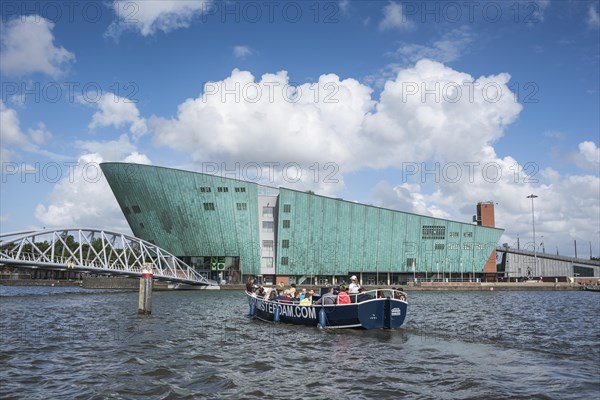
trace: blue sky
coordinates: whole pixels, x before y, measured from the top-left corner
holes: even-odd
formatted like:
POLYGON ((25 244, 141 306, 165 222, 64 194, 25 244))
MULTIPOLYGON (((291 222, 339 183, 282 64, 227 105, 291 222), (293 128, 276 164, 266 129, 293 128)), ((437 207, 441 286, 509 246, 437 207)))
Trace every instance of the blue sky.
POLYGON ((547 251, 573 254, 573 240, 580 242, 579 254, 588 254, 590 241, 597 257, 600 238, 599 123, 599 1, 519 1, 496 2, 328 1, 222 2, 218 1, 2 2, 0 60, 2 190, 0 196, 1 232, 47 226, 87 226, 129 230, 96 164, 102 161, 130 161, 200 171, 228 169, 229 176, 253 179, 258 164, 265 184, 302 189, 384 207, 469 222, 477 201, 495 200, 497 225, 506 230, 502 241, 511 244, 531 242, 531 202, 524 196, 535 192, 537 245, 547 251))

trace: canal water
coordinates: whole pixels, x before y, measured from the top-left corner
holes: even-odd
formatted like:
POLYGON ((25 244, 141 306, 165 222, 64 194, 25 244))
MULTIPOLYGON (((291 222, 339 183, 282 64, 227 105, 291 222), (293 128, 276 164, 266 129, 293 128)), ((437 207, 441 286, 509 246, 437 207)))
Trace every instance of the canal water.
POLYGON ((600 395, 600 294, 591 292, 410 292, 408 317, 403 328, 393 331, 321 331, 316 328, 272 324, 247 319, 247 303, 242 292, 220 291, 154 292, 152 316, 137 315, 137 293, 83 290, 78 288, 22 287, 0 287, 0 399, 201 399, 205 398, 290 399, 314 398, 347 399, 457 399, 474 398, 497 399, 597 399, 600 395))

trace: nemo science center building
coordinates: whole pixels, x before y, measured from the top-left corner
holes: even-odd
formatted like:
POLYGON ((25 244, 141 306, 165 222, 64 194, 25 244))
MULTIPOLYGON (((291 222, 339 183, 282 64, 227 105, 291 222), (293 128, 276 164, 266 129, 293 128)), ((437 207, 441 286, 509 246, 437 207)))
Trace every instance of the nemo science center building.
POLYGON ((496 247, 503 230, 494 227, 494 203, 477 203, 475 223, 464 223, 387 209, 285 188, 274 188, 251 182, 212 175, 154 166, 123 163, 102 163, 101 168, 135 236, 157 245, 177 256, 208 278, 228 283, 241 283, 251 276, 266 284, 282 282, 286 284, 340 284, 348 281, 349 276, 356 274, 364 285, 396 285, 415 280, 439 281, 488 279, 494 281, 498 273, 496 269, 496 247))

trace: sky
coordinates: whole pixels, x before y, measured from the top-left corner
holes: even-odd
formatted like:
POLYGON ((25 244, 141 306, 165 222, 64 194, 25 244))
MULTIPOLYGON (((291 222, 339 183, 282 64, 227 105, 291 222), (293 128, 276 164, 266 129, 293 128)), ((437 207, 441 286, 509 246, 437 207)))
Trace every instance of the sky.
POLYGON ((497 226, 506 229, 499 243, 533 249, 532 216, 535 221, 537 251, 573 256, 576 248, 580 258, 600 255, 600 101, 600 1, 483 1, 463 2, 427 1, 186 1, 53 1, 35 2, 3 1, 0 5, 0 153, 2 169, 0 200, 0 232, 61 227, 89 227, 131 232, 98 166, 100 162, 125 161, 216 174, 277 187, 281 186, 387 208, 471 223, 478 201, 494 201, 497 226))

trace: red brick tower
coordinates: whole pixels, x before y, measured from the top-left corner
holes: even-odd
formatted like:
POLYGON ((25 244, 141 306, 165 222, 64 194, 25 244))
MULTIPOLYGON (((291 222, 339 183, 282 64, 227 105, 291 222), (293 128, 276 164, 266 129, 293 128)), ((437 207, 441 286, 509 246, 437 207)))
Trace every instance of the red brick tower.
MULTIPOLYGON (((495 227, 495 222, 494 203, 492 200, 487 202, 479 202, 477 205, 477 212, 476 221, 479 226, 495 227)), ((495 280, 497 271, 496 258, 496 250, 494 249, 491 254, 484 267, 483 272, 491 274, 488 276, 488 280, 493 279, 495 280)))

